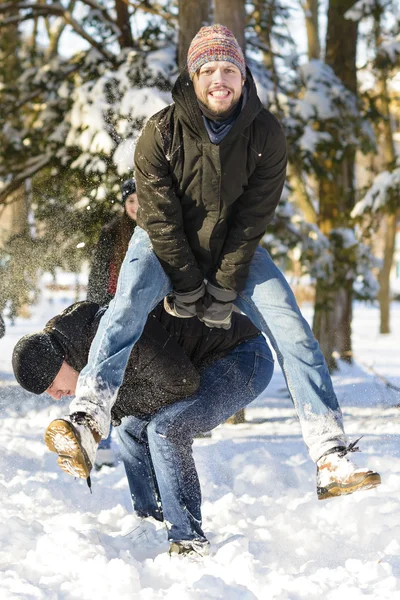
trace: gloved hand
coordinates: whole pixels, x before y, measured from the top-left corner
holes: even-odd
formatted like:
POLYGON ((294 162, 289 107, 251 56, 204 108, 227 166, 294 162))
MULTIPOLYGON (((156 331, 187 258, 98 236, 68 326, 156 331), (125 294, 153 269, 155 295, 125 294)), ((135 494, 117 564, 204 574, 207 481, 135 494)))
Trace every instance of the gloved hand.
POLYGON ((208 282, 201 309, 198 313, 198 318, 206 325, 211 328, 214 327, 218 328, 229 329, 231 325, 231 316, 233 308, 232 302, 234 301, 237 295, 234 291, 226 289, 220 288, 208 282))
POLYGON ((164 309, 172 316, 182 318, 191 318, 197 316, 197 308, 205 293, 205 285, 203 281, 200 286, 195 290, 183 293, 173 292, 164 298, 164 309))

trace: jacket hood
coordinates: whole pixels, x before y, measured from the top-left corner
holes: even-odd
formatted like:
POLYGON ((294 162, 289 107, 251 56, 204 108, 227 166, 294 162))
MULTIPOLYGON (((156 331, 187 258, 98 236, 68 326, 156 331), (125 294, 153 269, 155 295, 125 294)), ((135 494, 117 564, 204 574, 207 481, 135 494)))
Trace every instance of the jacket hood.
MULTIPOLYGON (((176 81, 172 91, 172 96, 175 103, 178 116, 183 126, 189 133, 193 137, 201 138, 205 142, 210 142, 208 134, 203 121, 202 115, 194 89, 194 87, 187 70, 184 70, 176 81)), ((241 133, 247 127, 251 124, 263 108, 263 106, 258 96, 254 80, 248 67, 246 70, 247 75, 244 87, 246 87, 246 101, 232 128, 222 143, 241 133)))

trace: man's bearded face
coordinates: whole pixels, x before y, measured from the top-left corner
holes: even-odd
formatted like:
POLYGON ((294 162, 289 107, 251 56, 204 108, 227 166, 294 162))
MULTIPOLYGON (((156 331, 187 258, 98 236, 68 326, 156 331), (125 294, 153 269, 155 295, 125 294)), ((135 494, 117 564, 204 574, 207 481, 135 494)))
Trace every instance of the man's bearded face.
POLYGON ((244 82, 240 70, 234 64, 224 61, 212 61, 214 62, 205 63, 194 76, 193 81, 194 88, 197 98, 216 116, 222 116, 238 103, 242 93, 242 89, 244 82))

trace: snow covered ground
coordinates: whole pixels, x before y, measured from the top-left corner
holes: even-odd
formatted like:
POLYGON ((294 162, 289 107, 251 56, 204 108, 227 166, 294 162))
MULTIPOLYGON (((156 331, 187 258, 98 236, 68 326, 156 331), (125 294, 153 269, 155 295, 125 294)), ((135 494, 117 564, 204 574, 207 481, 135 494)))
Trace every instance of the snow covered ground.
MULTIPOLYGON (((383 484, 375 490, 326 501, 316 500, 315 465, 309 460, 292 405, 284 389, 283 378, 278 368, 268 392, 247 410, 248 424, 236 426, 224 425, 214 431, 211 438, 195 440, 195 453, 203 488, 203 521, 212 546, 212 555, 199 561, 167 555, 166 531, 161 523, 139 520, 132 513, 123 465, 114 469, 104 468, 93 476, 93 495, 82 481, 76 481, 57 469, 55 457, 44 446, 43 433, 49 421, 63 413, 63 407, 44 397, 34 397, 20 390, 11 373, 11 351, 19 336, 36 330, 68 303, 68 298, 44 299, 28 320, 19 319, 0 342, 0 598, 11 599, 154 600, 265 600, 345 600, 349 599, 398 600, 400 596, 400 499, 399 392, 391 391, 370 371, 371 367, 400 388, 400 303, 393 305, 393 333, 389 336, 378 335, 378 308, 357 304, 355 308, 354 335, 355 367, 344 366, 334 380, 350 437, 365 435, 360 443, 363 453, 355 456, 360 464, 366 463, 381 472, 383 484)), ((305 309, 305 317, 311 318, 310 309, 305 309)))

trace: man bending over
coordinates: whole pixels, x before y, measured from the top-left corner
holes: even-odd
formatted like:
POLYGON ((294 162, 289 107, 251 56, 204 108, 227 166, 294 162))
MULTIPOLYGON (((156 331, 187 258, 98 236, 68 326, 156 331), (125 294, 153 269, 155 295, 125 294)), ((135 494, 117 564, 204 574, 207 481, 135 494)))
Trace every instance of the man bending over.
MULTIPOLYGON (((202 528, 200 485, 192 453, 193 436, 212 429, 252 401, 267 387, 273 373, 273 358, 265 339, 244 315, 234 314, 230 330, 216 329, 211 330, 197 319, 183 320, 172 317, 159 305, 149 316, 141 338, 134 348, 129 359, 123 383, 111 412, 112 422, 116 427, 135 511, 141 517, 151 516, 167 522, 171 552, 204 554, 209 546, 202 528)), ((28 391, 39 394, 45 391, 55 399, 74 394, 79 373, 86 364, 91 342, 106 310, 91 302, 81 302, 70 307, 49 321, 43 331, 25 336, 16 345, 13 355, 13 369, 18 382, 28 391)), ((83 446, 86 431, 82 423, 82 415, 76 413, 72 419, 56 419, 44 438, 47 446, 59 455, 58 462, 61 468, 71 475, 88 478, 92 467, 90 446, 83 446)))

